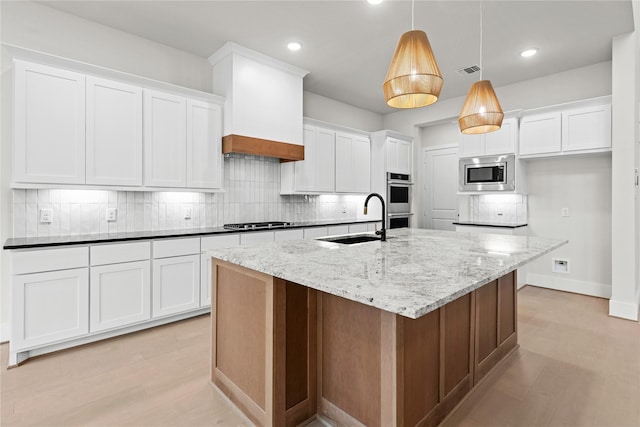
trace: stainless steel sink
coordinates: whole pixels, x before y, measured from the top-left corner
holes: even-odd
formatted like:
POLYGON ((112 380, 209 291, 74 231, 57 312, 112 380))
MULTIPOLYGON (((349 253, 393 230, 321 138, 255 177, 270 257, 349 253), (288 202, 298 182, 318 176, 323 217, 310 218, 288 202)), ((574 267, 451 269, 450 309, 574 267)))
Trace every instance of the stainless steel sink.
POLYGON ((381 240, 380 236, 375 235, 371 234, 355 234, 353 235, 346 235, 332 236, 320 238, 315 239, 317 240, 335 243, 346 244, 355 244, 381 240))

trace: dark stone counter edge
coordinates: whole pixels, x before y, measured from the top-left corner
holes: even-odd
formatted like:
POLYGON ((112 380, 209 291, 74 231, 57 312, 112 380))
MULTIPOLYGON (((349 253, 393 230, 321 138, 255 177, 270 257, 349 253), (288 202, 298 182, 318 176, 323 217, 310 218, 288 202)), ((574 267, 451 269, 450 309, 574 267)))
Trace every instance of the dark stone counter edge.
POLYGON ((170 238, 203 236, 219 234, 234 233, 246 233, 266 231, 277 231, 302 228, 309 228, 325 226, 336 226, 340 225, 378 223, 382 220, 360 220, 352 221, 333 221, 301 222, 284 228, 280 228, 256 230, 231 230, 220 227, 214 227, 193 229, 171 230, 136 232, 125 232, 106 234, 92 234, 46 237, 20 238, 8 238, 2 249, 8 250, 15 249, 44 248, 48 247, 118 242, 170 238))
POLYGON ((453 222, 453 225, 472 226, 486 227, 505 228, 514 228, 525 227, 529 225, 527 223, 521 224, 498 224, 482 223, 460 222, 453 222))

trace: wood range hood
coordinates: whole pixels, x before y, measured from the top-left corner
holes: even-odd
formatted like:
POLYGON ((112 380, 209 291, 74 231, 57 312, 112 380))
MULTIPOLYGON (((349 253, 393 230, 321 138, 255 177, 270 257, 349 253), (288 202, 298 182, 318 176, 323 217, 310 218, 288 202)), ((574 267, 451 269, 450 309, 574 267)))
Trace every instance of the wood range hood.
POLYGON ((234 153, 248 154, 260 156, 279 158, 281 162, 304 160, 304 146, 300 145, 251 137, 240 135, 231 134, 222 137, 222 150, 223 154, 234 153))
POLYGON ((223 124, 222 150, 224 154, 236 153, 278 158, 282 162, 304 160, 303 123, 303 78, 309 72, 252 50, 229 42, 208 58, 213 70, 213 92, 225 97, 223 124))

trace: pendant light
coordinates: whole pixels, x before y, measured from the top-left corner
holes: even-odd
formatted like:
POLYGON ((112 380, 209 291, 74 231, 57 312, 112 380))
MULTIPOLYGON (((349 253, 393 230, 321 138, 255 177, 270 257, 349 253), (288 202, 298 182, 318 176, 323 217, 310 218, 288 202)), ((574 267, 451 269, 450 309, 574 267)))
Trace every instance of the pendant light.
POLYGON ((482 4, 481 2, 480 17, 480 80, 472 84, 462 108, 458 121, 461 132, 465 134, 480 134, 492 132, 500 129, 504 116, 502 109, 490 81, 488 80, 482 80, 482 40, 483 33, 482 29, 483 25, 482 18, 482 4))
POLYGON ((443 80, 425 31, 414 30, 414 10, 415 0, 412 0, 412 30, 404 33, 399 41, 387 73, 383 86, 384 97, 388 105, 395 108, 416 108, 425 106, 435 103, 438 99, 443 84, 443 80))

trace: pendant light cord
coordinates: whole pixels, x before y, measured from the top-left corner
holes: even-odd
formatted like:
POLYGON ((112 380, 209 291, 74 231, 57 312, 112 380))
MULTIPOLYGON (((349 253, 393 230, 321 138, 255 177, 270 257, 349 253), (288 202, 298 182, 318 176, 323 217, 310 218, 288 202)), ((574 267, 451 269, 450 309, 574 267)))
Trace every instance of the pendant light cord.
POLYGON ((482 80, 483 70, 482 58, 483 56, 483 4, 481 0, 480 5, 480 80, 482 80))
POLYGON ((412 23, 411 29, 413 32, 414 28, 414 14, 415 4, 415 0, 412 0, 412 10, 411 15, 412 23))

